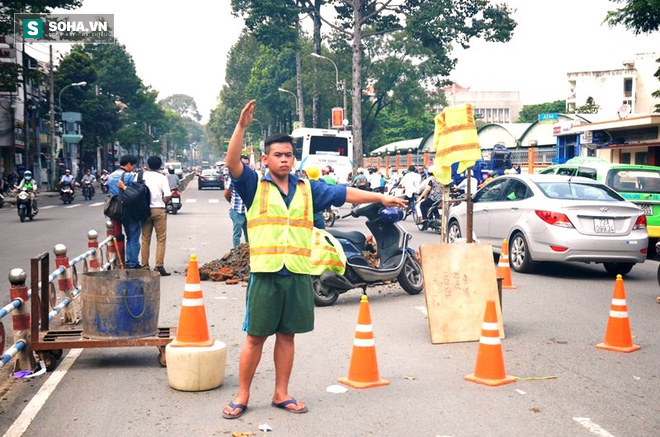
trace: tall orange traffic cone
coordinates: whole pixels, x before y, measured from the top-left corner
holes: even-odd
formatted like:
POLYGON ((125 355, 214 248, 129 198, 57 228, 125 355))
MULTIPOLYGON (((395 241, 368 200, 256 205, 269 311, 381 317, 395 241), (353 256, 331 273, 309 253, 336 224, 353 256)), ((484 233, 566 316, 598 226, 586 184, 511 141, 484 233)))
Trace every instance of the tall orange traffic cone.
POLYGON ((633 344, 632 339, 623 280, 621 275, 617 275, 615 285, 604 342, 597 345, 598 348, 622 352, 632 352, 640 349, 640 346, 633 344))
POLYGON ((367 388, 388 385, 388 381, 379 377, 375 345, 372 324, 367 296, 363 295, 361 300, 353 347, 348 376, 339 378, 339 382, 354 388, 367 388))
POLYGON ((502 283, 502 289, 516 289, 517 287, 512 284, 511 270, 510 269, 508 247, 508 243, 507 239, 504 239, 502 245, 500 255, 496 272, 496 276, 503 278, 502 283))
POLYGON ((201 347, 213 345, 214 339, 210 337, 201 287, 197 258, 193 253, 190 257, 182 304, 177 332, 175 340, 170 345, 174 347, 185 347, 194 346, 201 347))
POLYGON ((514 382, 515 378, 506 374, 505 369, 496 310, 495 301, 488 299, 480 339, 475 370, 473 374, 467 375, 464 378, 469 381, 492 386, 498 386, 514 382))

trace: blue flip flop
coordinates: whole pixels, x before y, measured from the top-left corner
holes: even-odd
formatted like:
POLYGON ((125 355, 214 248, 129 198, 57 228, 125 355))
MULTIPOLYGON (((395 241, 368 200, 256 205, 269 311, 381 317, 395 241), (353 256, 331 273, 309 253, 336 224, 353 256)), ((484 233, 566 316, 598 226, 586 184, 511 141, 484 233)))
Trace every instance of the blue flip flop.
POLYGON ((229 402, 228 405, 232 410, 236 409, 240 409, 242 410, 238 413, 234 415, 226 413, 223 411, 221 416, 225 419, 231 420, 236 419, 242 416, 243 414, 247 409, 247 405, 241 404, 234 404, 233 402, 229 402))
POLYGON ((288 405, 293 404, 297 406, 299 406, 298 405, 297 401, 293 398, 279 403, 272 402, 272 406, 286 411, 295 414, 300 414, 305 413, 308 411, 307 407, 304 407, 300 409, 290 409, 285 407, 288 405))

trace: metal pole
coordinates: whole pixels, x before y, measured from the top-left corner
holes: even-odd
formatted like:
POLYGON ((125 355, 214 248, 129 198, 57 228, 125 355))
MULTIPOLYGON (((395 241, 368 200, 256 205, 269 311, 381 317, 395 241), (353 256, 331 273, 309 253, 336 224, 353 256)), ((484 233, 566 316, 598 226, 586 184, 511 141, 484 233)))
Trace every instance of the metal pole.
POLYGON ((56 142, 55 137, 55 114, 54 91, 53 53, 51 44, 49 47, 50 56, 49 65, 49 78, 50 84, 49 101, 50 115, 49 119, 50 141, 49 166, 50 166, 49 182, 50 190, 54 191, 55 189, 56 178, 55 169, 56 169, 55 164, 56 142))

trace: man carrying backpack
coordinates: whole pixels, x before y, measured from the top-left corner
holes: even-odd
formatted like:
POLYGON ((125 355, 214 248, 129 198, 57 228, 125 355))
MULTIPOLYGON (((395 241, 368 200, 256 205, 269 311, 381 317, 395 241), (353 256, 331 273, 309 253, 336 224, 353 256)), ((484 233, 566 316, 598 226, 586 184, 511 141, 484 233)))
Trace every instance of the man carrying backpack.
MULTIPOLYGON (((134 269, 141 268, 138 257, 140 250, 141 221, 131 219, 127 214, 120 222, 113 219, 114 229, 114 235, 121 234, 121 226, 123 225, 126 241, 125 246, 126 268, 134 269)), ((118 195, 135 181, 135 177, 133 172, 137 163, 137 158, 133 155, 125 155, 120 158, 120 168, 111 173, 108 179, 109 195, 118 195)))

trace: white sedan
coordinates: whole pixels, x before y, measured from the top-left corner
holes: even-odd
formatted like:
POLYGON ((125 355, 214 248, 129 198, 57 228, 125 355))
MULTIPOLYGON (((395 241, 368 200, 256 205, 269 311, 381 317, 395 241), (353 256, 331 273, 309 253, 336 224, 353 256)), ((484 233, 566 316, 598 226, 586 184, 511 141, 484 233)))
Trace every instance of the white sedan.
MULTIPOLYGON (((518 272, 531 272, 535 262, 546 261, 564 262, 569 261, 603 263, 606 270, 613 274, 627 274, 635 264, 644 262, 647 254, 648 238, 645 216, 639 208, 605 185, 588 178, 536 174, 532 175, 508 175, 496 178, 473 196, 473 236, 480 241, 491 244, 495 253, 500 253, 503 239, 508 239, 511 268, 518 272)), ((464 202, 450 209, 448 228, 450 242, 466 235, 466 222, 467 208, 464 202)))

